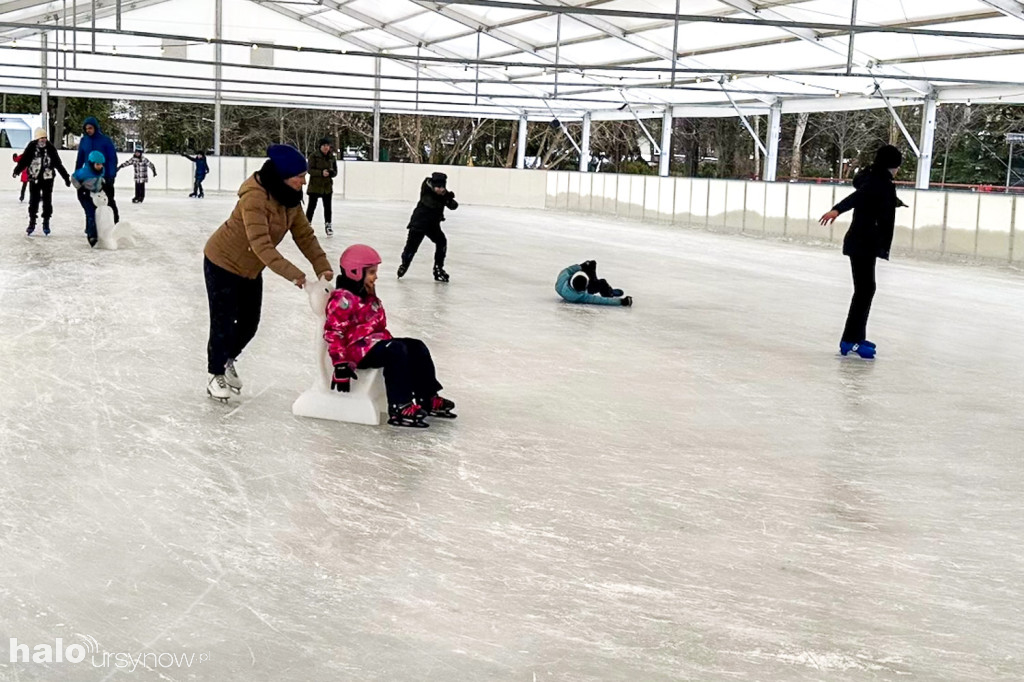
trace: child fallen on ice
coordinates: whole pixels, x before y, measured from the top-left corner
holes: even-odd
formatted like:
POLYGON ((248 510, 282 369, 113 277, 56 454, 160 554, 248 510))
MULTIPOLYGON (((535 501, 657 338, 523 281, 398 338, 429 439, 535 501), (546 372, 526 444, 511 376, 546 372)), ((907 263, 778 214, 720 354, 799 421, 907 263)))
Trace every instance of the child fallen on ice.
POLYGON ((593 260, 570 266, 561 271, 557 279, 555 288, 557 293, 566 301, 572 303, 578 303, 628 307, 632 305, 632 296, 623 296, 623 290, 613 288, 603 279, 598 279, 596 271, 597 263, 593 260))
POLYGON ((324 336, 334 368, 331 389, 348 393, 351 379, 357 379, 356 369, 383 368, 388 402, 389 424, 422 428, 426 417, 454 418, 454 403, 438 395, 441 387, 436 378, 434 365, 428 347, 418 339, 394 338, 387 329, 386 315, 382 303, 374 292, 381 258, 374 249, 365 245, 352 245, 344 251, 340 260, 341 273, 338 277, 336 287, 327 304, 324 336))

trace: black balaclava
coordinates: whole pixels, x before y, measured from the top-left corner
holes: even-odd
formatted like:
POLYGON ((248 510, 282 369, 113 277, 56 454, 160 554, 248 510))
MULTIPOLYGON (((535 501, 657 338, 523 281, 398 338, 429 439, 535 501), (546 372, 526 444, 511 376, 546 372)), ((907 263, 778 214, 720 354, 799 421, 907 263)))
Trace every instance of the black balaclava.
POLYGON ((295 190, 284 182, 272 161, 268 159, 264 164, 258 174, 258 181, 270 194, 276 200, 287 208, 293 208, 300 205, 302 200, 302 190, 295 190))

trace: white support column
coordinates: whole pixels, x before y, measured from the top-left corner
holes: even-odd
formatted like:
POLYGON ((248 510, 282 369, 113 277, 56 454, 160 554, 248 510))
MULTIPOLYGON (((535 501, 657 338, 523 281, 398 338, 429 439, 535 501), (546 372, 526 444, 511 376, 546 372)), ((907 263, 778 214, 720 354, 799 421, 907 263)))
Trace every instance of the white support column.
MULTIPOLYGON (((221 156, 222 107, 222 45, 220 41, 222 37, 223 0, 215 0, 215 36, 216 40, 215 47, 215 96, 214 127, 214 155, 221 156)), ((220 187, 220 172, 221 164, 218 162, 218 187, 220 187)))
POLYGON ((42 128, 49 134, 48 99, 49 90, 48 75, 48 34, 44 31, 41 35, 41 61, 40 65, 41 71, 40 91, 41 95, 41 106, 42 128))
POLYGON ((372 162, 379 162, 380 159, 381 113, 380 91, 381 81, 380 75, 381 71, 381 56, 376 56, 375 61, 374 98, 373 119, 373 155, 372 162))
POLYGON ((587 172, 591 157, 591 112, 584 113, 582 124, 582 136, 580 148, 581 149, 579 167, 579 172, 587 172))
POLYGON ((659 176, 664 177, 668 177, 670 173, 673 119, 672 106, 667 106, 663 116, 663 121, 659 160, 659 176))
POLYGON ((523 115, 519 117, 517 147, 517 158, 516 167, 519 169, 525 169, 525 159, 527 142, 528 122, 527 116, 523 115))
POLYGON ((936 124, 937 98, 933 95, 926 98, 924 102, 916 182, 917 189, 928 189, 930 182, 936 124))
POLYGON ((780 136, 781 132, 782 100, 776 100, 773 104, 770 111, 769 117, 767 145, 767 151, 763 175, 764 181, 769 182, 774 182, 777 178, 780 136))

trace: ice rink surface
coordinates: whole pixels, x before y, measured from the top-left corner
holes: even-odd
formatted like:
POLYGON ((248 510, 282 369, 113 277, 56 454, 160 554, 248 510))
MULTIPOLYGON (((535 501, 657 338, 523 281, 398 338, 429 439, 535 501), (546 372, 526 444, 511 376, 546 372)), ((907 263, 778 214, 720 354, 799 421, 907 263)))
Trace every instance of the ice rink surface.
POLYGON ((376 246, 385 257, 379 289, 394 333, 427 340, 460 419, 419 432, 293 418, 289 406, 311 380, 311 317, 304 293, 267 271, 261 331, 238 364, 247 388, 226 407, 205 397, 207 316, 201 252, 205 239, 230 212, 234 197, 153 193, 140 207, 120 188, 122 214, 137 230, 139 248, 114 252, 90 251, 74 195, 60 187, 52 238, 24 238, 24 206, 5 194, 0 211, 0 680, 296 681, 373 680, 923 680, 1019 680, 1024 678, 1024 367, 1024 278, 1009 270, 902 261, 882 265, 870 337, 880 345, 877 362, 838 358, 836 348, 850 292, 848 265, 834 250, 572 215, 466 206, 448 217, 450 285, 430 280, 431 244, 425 243, 406 280, 394 279, 411 203, 335 202, 336 237, 321 240, 333 261, 354 240, 376 246), (634 309, 574 307, 558 302, 552 285, 560 268, 592 257, 601 275, 636 298, 634 309), (9 663, 10 637, 29 645, 96 641, 100 652, 82 663, 9 663), (118 668, 102 652, 207 654, 191 666, 118 668))

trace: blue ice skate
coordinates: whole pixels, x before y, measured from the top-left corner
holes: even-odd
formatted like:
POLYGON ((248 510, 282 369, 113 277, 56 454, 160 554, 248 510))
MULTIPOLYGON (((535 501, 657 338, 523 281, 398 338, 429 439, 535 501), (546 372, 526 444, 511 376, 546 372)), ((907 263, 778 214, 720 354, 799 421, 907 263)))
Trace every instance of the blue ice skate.
POLYGON ((877 350, 872 345, 868 345, 863 342, 857 343, 840 341, 840 352, 842 356, 846 356, 852 352, 864 359, 874 359, 877 350))

